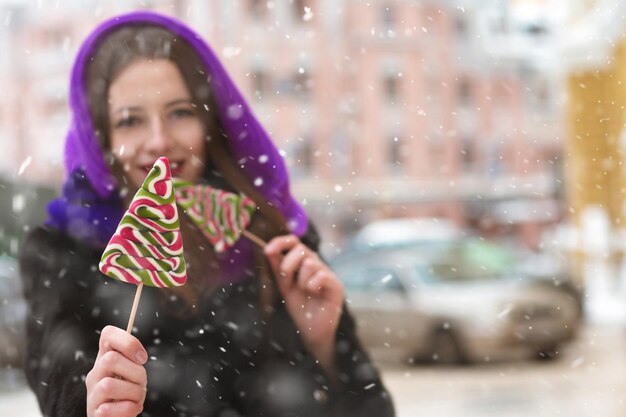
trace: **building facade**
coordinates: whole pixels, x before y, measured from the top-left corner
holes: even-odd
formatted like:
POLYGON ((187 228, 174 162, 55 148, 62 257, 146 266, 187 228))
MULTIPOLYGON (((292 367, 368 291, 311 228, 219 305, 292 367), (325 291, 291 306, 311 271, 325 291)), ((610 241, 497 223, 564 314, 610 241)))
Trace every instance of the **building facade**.
POLYGON ((508 19, 497 6, 473 5, 469 1, 349 0, 300 0, 278 1, 243 0, 98 2, 90 1, 60 7, 4 6, 5 24, 0 33, 3 42, 0 81, 9 90, 0 99, 0 175, 58 186, 62 179, 62 148, 68 119, 67 94, 70 64, 81 40, 96 23, 112 15, 137 7, 151 8, 183 19, 208 39, 285 155, 292 177, 294 191, 333 243, 371 220, 388 217, 426 216, 450 218, 459 225, 484 226, 484 222, 521 231, 531 246, 536 243, 540 226, 558 221, 562 146, 558 88, 551 75, 520 50, 511 55, 506 39, 508 19))

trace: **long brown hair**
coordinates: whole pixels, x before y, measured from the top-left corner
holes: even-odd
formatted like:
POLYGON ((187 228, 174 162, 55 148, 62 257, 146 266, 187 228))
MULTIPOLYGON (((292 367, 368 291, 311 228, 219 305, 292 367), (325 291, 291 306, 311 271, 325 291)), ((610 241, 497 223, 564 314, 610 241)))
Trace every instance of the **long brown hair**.
MULTIPOLYGON (((254 200, 258 207, 249 230, 266 241, 287 231, 284 216, 261 195, 237 165, 227 146, 228 137, 222 128, 217 110, 217 105, 210 88, 210 77, 195 50, 184 40, 164 28, 152 25, 136 25, 115 30, 103 39, 93 56, 87 70, 86 85, 90 112, 92 116, 95 132, 105 155, 119 184, 129 184, 123 170, 111 152, 108 107, 108 94, 111 84, 124 69, 139 59, 167 59, 174 63, 179 70, 205 128, 206 142, 205 146, 207 166, 205 170, 205 179, 217 178, 225 189, 243 193, 254 200)), ((211 277, 218 267, 213 249, 186 216, 180 216, 189 278, 187 285, 171 290, 184 301, 182 310, 192 313, 194 304, 201 295, 215 288, 218 283, 207 278, 207 274, 211 277)), ((266 291, 261 291, 262 305, 268 308, 274 295, 270 269, 261 250, 255 247, 253 266, 261 275, 260 285, 266 291)), ((163 291, 168 297, 173 294, 168 291, 163 291)), ((126 200, 133 196, 129 193, 126 200)))

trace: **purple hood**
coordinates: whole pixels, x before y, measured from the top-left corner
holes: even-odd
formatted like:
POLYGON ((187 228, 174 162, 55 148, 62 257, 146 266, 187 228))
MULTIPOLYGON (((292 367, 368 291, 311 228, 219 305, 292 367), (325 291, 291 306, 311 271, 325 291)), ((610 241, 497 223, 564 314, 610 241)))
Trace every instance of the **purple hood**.
POLYGON ((263 196, 283 213, 291 231, 301 237, 308 229, 308 220, 305 212, 290 193, 287 169, 284 161, 268 134, 253 114, 249 106, 227 73, 215 54, 199 35, 178 20, 151 12, 141 11, 118 16, 104 22, 89 35, 79 50, 72 70, 69 100, 72 116, 65 146, 65 159, 66 177, 61 198, 53 201, 49 207, 49 224, 79 239, 106 245, 124 211, 118 196, 117 186, 95 135, 89 110, 85 82, 86 67, 91 56, 102 38, 115 29, 129 25, 148 24, 161 26, 173 32, 189 43, 197 52, 211 77, 211 84, 222 126, 228 137, 228 145, 231 153, 251 182, 255 184, 263 196))

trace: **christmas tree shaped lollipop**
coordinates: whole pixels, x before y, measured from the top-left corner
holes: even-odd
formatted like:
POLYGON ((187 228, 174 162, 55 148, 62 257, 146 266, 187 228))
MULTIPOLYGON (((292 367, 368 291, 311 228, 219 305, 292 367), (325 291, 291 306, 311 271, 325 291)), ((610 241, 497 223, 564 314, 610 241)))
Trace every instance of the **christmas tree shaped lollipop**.
POLYGON ((242 234, 246 235, 250 234, 246 230, 256 209, 256 203, 245 195, 228 192, 205 185, 198 185, 182 180, 174 179, 176 201, 213 246, 216 252, 222 252, 235 244, 242 234))
POLYGON ((100 271, 110 277, 125 282, 137 285, 137 291, 127 331, 130 331, 143 285, 158 287, 171 287, 183 285, 186 281, 186 268, 183 256, 183 246, 169 162, 164 156, 157 160, 138 191, 120 222, 116 231, 110 240, 101 258, 100 271))

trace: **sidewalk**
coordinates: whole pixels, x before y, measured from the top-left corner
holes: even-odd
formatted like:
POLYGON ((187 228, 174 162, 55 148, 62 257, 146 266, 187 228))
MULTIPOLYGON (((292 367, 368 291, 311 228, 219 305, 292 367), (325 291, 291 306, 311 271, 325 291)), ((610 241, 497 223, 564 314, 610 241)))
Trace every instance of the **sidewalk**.
POLYGON ((577 417, 626 417, 626 333, 624 327, 612 325, 587 327, 581 333, 578 339, 564 350, 560 359, 552 362, 511 362, 506 364, 449 368, 424 367, 385 369, 384 374, 385 382, 392 393, 397 406, 398 417, 426 416, 431 417, 550 417, 558 416, 577 417))
MULTIPOLYGON (((578 339, 564 350, 560 359, 552 362, 520 362, 464 367, 386 367, 382 369, 384 380, 394 398, 398 417, 553 417, 557 416, 578 417, 626 417, 626 329, 622 326, 595 325, 584 328, 578 339)), ((5 371, 0 387, 0 417, 41 417, 34 397, 28 389, 23 386, 23 381, 15 371, 7 376, 5 371)))

